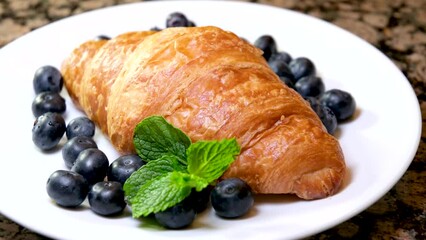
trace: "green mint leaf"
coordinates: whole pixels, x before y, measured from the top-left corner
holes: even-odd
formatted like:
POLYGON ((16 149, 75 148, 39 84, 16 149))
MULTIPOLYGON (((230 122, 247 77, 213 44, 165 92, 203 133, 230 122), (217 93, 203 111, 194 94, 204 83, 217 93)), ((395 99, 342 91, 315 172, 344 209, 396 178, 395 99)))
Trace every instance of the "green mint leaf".
POLYGON ((191 142, 188 136, 179 129, 173 126, 160 116, 153 116, 143 119, 135 128, 133 140, 137 154, 144 160, 149 161, 157 159, 166 154, 171 154, 177 156, 182 163, 186 164, 186 149, 190 146, 191 142))
POLYGON ((190 146, 187 150, 187 156, 188 172, 204 179, 210 183, 215 180, 219 178, 228 168, 230 164, 234 161, 236 157, 240 152, 240 148, 235 138, 231 139, 226 139, 219 141, 199 141, 192 144, 190 146))
POLYGON ((196 176, 186 173, 176 171, 167 173, 160 177, 152 179, 144 184, 138 191, 134 198, 131 206, 132 210, 132 214, 135 219, 141 216, 147 216, 152 213, 163 211, 170 207, 175 205, 187 197, 191 192, 192 188, 201 189, 205 188, 208 184, 205 180, 196 176))
POLYGON ((128 178, 124 184, 123 189, 125 192, 126 198, 131 204, 133 201, 133 199, 136 195, 140 187, 149 181, 160 176, 162 176, 170 172, 177 171, 182 171, 186 172, 186 166, 181 164, 176 156, 172 155, 164 155, 160 158, 155 160, 150 161, 136 171, 128 178))

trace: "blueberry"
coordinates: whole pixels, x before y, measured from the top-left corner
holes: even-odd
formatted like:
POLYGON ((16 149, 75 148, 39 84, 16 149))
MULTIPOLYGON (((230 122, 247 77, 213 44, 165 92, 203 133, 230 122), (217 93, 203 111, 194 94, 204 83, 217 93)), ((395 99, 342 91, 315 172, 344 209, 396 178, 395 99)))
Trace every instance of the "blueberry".
POLYGON ((74 164, 79 154, 84 150, 90 148, 97 148, 97 145, 93 139, 89 137, 85 136, 77 136, 67 141, 64 145, 62 149, 62 156, 66 166, 70 169, 74 164))
POLYGON ((56 92, 40 92, 35 98, 32 103, 32 111, 34 116, 37 117, 47 112, 65 113, 66 109, 66 103, 64 98, 60 96, 60 94, 56 92))
POLYGON ((128 154, 130 155, 125 155, 121 156, 112 162, 109 167, 108 170, 107 176, 109 181, 115 181, 120 182, 123 186, 125 182, 130 176, 130 175, 144 165, 145 163, 138 155, 134 154, 128 154))
POLYGON ((295 59, 294 59, 290 62, 289 66, 294 76, 296 81, 301 78, 307 76, 316 74, 316 69, 314 63, 309 59, 305 57, 300 57, 295 59))
POLYGON ((345 91, 338 89, 332 89, 325 92, 320 98, 320 103, 328 107, 332 110, 336 117, 338 122, 348 119, 353 116, 356 108, 356 103, 354 99, 351 94, 345 91))
POLYGON ((41 92, 49 91, 54 92, 58 92, 58 93, 62 90, 63 84, 63 79, 62 75, 58 69, 53 66, 48 65, 40 67, 36 71, 33 80, 33 85, 35 93, 37 94, 41 92))
POLYGON ((167 228, 172 229, 179 229, 184 228, 190 225, 194 221, 196 214, 195 209, 190 206, 190 202, 185 200, 163 211, 155 213, 155 218, 159 224, 167 228))
POLYGON ((61 139, 64 134, 66 128, 64 119, 61 114, 56 113, 48 112, 43 114, 36 119, 33 126, 32 131, 32 140, 36 146, 42 150, 48 150, 52 149, 57 146, 61 139))
POLYGON ((278 59, 272 61, 268 61, 268 63, 271 69, 281 78, 286 79, 292 83, 293 85, 294 83, 294 76, 291 71, 289 67, 285 61, 278 59))
POLYGON ((315 111, 317 106, 319 106, 319 104, 320 104, 318 99, 314 97, 305 97, 304 99, 309 103, 311 108, 315 111))
POLYGON ((320 118, 322 122, 326 128, 328 133, 330 134, 334 134, 337 127, 338 126, 337 119, 333 111, 329 108, 328 107, 321 104, 322 109, 322 113, 320 116, 320 118))
POLYGON ((65 207, 76 207, 80 205, 85 199, 88 193, 89 189, 88 183, 83 176, 77 173, 69 171, 63 170, 58 170, 51 174, 47 182, 46 187, 49 197, 53 199, 58 205, 65 207))
POLYGON ((187 27, 188 25, 188 20, 186 16, 182 13, 178 12, 174 12, 170 14, 169 15, 166 20, 166 26, 167 28, 174 27, 187 27))
POLYGON ((311 75, 300 78, 296 83, 295 86, 296 91, 303 97, 317 97, 322 94, 323 94, 325 90, 325 86, 322 79, 320 77, 312 76, 314 75, 311 75))
POLYGON ((288 78, 284 77, 279 77, 282 82, 283 82, 289 87, 293 89, 295 89, 295 87, 293 81, 288 78))
POLYGON ((277 53, 277 45, 275 40, 272 36, 268 35, 263 35, 261 36, 255 40, 254 45, 255 46, 263 51, 263 57, 268 61, 271 56, 276 53, 277 53))
POLYGON ((250 210, 253 205, 254 201, 252 193, 250 188, 247 183, 242 180, 238 178, 229 178, 231 179, 226 179, 218 183, 212 191, 211 194, 211 203, 217 215, 224 218, 235 218, 240 217, 244 215, 250 210))
POLYGON ((150 27, 150 31, 161 31, 162 29, 156 26, 155 26, 151 28, 150 27))
POLYGON ((269 61, 269 62, 278 60, 283 61, 288 64, 291 62, 292 58, 290 54, 284 51, 281 51, 277 52, 271 55, 271 56, 268 61, 269 61))
POLYGON ((328 133, 330 134, 334 134, 335 130, 336 130, 338 125, 336 116, 335 115, 332 111, 331 109, 326 106, 321 104, 317 98, 312 97, 308 97, 306 98, 305 98, 309 103, 311 107, 318 116, 323 124, 326 128, 328 133))
POLYGON ((96 41, 105 40, 109 40, 112 38, 106 35, 99 35, 97 36, 96 36, 94 40, 96 41))
POLYGON ((122 213, 125 207, 126 207, 125 196, 121 183, 112 181, 104 181, 96 183, 92 186, 88 194, 88 199, 91 210, 96 213, 100 215, 107 216, 122 213))
POLYGON ((80 152, 74 164, 70 170, 81 174, 88 182, 90 186, 98 182, 103 181, 107 174, 109 163, 107 156, 100 150, 96 148, 89 148, 80 152))
POLYGON ((88 118, 84 116, 80 116, 82 117, 77 117, 71 120, 68 124, 66 129, 66 133, 67 139, 70 139, 77 136, 82 136, 93 137, 95 132, 95 125, 93 121, 88 118))
POLYGON ((187 28, 188 27, 196 27, 196 26, 195 22, 194 22, 190 20, 188 20, 187 28))
POLYGON ((198 192, 194 188, 191 193, 188 197, 188 202, 189 200, 192 207, 193 207, 196 213, 200 213, 204 211, 208 206, 210 199, 210 195, 212 188, 210 187, 208 187, 198 192))

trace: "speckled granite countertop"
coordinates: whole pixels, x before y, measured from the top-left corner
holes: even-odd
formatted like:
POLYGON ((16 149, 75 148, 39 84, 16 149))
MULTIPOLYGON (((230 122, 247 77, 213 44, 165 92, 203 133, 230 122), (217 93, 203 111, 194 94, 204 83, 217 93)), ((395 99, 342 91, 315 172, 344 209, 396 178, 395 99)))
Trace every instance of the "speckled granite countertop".
MULTIPOLYGON (((282 7, 309 14, 333 23, 356 34, 375 46, 392 59, 409 80, 414 89, 419 101, 422 113, 423 127, 420 145, 411 165, 400 181, 381 199, 363 212, 349 220, 307 239, 343 239, 347 238, 356 239, 426 239, 426 89, 426 0, 273 0, 249 1, 282 7)), ((21 0, 0 0, 0 47, 12 41, 25 33, 56 20, 90 10, 112 5, 139 1, 133 0, 21 0)), ((47 239, 17 224, 0 214, 0 239, 47 239)))

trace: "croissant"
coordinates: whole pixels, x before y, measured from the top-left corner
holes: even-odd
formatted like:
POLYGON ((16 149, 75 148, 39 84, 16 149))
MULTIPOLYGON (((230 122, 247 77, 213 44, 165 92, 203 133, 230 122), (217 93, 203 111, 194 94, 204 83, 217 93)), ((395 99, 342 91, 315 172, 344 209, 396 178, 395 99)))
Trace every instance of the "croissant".
POLYGON ((110 40, 92 40, 79 45, 64 61, 61 68, 65 86, 71 98, 101 129, 120 153, 131 153, 135 151, 132 141, 134 128, 143 119, 152 115, 161 115, 172 124, 188 134, 192 141, 230 138, 235 137, 240 145, 241 153, 221 178, 237 177, 246 181, 255 193, 264 194, 295 194, 302 199, 315 199, 327 197, 337 192, 345 175, 346 168, 343 154, 338 141, 328 133, 318 117, 307 102, 294 90, 287 87, 269 67, 262 55, 262 51, 234 34, 213 26, 184 28, 168 28, 158 32, 152 31, 131 32, 120 35, 110 40))

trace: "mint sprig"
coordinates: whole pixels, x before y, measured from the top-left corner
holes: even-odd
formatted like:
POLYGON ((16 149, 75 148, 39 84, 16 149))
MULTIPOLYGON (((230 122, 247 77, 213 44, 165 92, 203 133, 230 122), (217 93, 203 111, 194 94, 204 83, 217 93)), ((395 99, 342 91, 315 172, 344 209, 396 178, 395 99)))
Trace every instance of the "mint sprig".
POLYGON ((143 120, 136 126, 134 136, 134 143, 136 151, 141 158, 147 160, 148 163, 135 172, 128 178, 123 187, 126 197, 132 208, 132 215, 136 218, 161 211, 173 206, 189 196, 192 190, 200 191, 220 177, 228 168, 240 152, 240 148, 235 138, 231 139, 224 139, 220 141, 200 141, 195 143, 191 143, 190 138, 179 129, 173 126, 160 116, 152 116, 143 120))

